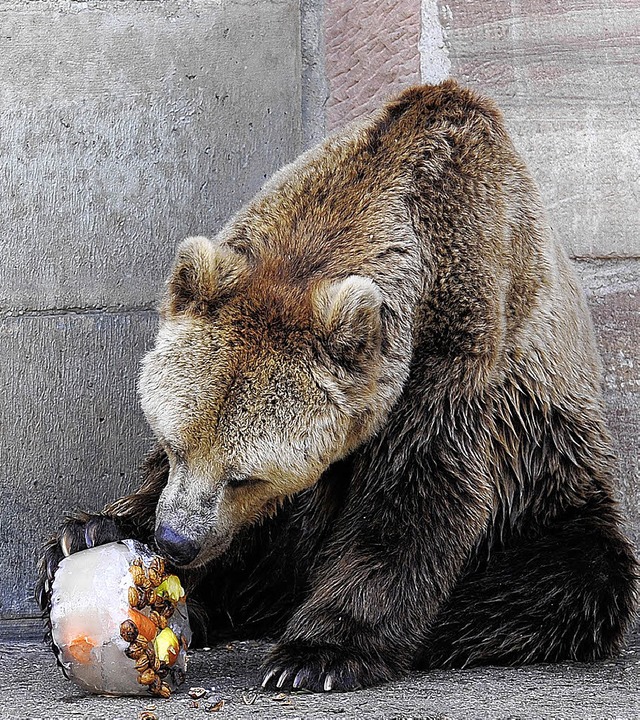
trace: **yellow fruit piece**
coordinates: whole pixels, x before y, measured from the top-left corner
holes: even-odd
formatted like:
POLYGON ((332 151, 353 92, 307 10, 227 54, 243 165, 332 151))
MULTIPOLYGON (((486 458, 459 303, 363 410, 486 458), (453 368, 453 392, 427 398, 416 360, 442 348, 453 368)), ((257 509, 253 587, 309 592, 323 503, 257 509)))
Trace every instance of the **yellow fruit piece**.
POLYGON ((178 602, 185 594, 179 579, 176 575, 169 575, 155 590, 156 594, 161 597, 166 597, 174 602, 178 602))
POLYGON ((174 664, 179 654, 180 648, 178 639, 171 628, 165 627, 156 637, 153 643, 157 658, 162 662, 166 663, 170 666, 174 664))

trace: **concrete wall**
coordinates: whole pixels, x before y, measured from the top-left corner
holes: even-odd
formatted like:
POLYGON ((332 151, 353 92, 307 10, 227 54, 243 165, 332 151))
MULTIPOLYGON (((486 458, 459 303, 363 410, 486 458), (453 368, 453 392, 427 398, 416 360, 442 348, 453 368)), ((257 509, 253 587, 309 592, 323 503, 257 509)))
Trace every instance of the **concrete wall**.
POLYGON ((0 2, 0 242, 3 250, 0 266, 0 592, 0 619, 35 613, 31 599, 36 549, 54 528, 64 510, 79 506, 93 508, 131 488, 151 437, 138 408, 134 385, 140 359, 153 340, 156 322, 153 310, 178 241, 190 233, 211 233, 279 167, 295 156, 301 148, 301 66, 299 12, 296 0, 186 0, 58 2, 0 2))
POLYGON ((450 74, 499 100, 515 140, 540 185, 556 231, 575 258, 592 306, 603 354, 608 412, 620 455, 620 492, 634 537, 640 543, 638 432, 640 428, 639 326, 640 244, 638 237, 638 70, 635 46, 640 16, 632 0, 538 0, 534 2, 466 0, 199 0, 4 0, 0 5, 0 234, 3 258, 0 279, 0 502, 0 621, 33 615, 31 593, 36 549, 66 508, 95 508, 134 486, 137 467, 151 440, 134 395, 138 363, 155 333, 154 307, 177 242, 190 233, 212 233, 279 166, 347 120, 359 116, 408 83, 440 80, 450 74))

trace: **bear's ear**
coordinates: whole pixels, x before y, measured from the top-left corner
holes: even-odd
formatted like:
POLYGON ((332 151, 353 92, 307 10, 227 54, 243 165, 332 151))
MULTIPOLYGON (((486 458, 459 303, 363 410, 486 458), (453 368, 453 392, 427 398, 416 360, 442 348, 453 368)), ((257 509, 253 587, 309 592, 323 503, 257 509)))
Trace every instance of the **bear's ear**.
POLYGON ((368 278, 352 274, 343 280, 322 285, 315 290, 313 297, 314 315, 319 325, 323 346, 334 360, 346 366, 351 366, 369 358, 379 349, 381 340, 381 317, 382 295, 378 286, 368 278))
POLYGON ((247 269, 247 264, 244 258, 225 245, 215 244, 206 237, 189 237, 179 244, 173 269, 167 281, 168 293, 162 309, 165 313, 176 314, 188 311, 197 314, 210 314, 229 293, 243 271, 247 269))

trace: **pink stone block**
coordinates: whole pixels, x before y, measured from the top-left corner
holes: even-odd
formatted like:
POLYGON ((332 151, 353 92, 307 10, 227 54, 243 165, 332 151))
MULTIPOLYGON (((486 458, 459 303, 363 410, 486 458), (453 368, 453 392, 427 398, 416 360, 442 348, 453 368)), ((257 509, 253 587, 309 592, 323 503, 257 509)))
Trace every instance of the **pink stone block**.
POLYGON ((344 0, 327 0, 325 11, 326 72, 330 95, 327 106, 327 127, 331 130, 380 106, 384 100, 406 86, 420 82, 420 64, 419 47, 421 15, 421 0, 360 0, 356 2, 344 0))

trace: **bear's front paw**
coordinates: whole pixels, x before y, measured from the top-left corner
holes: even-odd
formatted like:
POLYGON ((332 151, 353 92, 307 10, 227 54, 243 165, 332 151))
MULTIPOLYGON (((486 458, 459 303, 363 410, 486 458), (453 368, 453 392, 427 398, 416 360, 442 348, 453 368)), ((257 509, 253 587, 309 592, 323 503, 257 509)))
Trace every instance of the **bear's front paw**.
POLYGON ((386 682, 398 676, 399 672, 384 662, 377 653, 371 655, 335 645, 298 642, 291 642, 275 646, 264 664, 265 673, 262 683, 262 688, 284 690, 306 689, 313 692, 332 691, 345 692, 386 682))
POLYGON ((79 512, 68 517, 59 533, 48 542, 43 549, 39 564, 37 580, 35 590, 36 600, 43 611, 48 612, 52 581, 59 564, 64 557, 91 547, 126 538, 128 536, 115 520, 105 515, 79 512))

